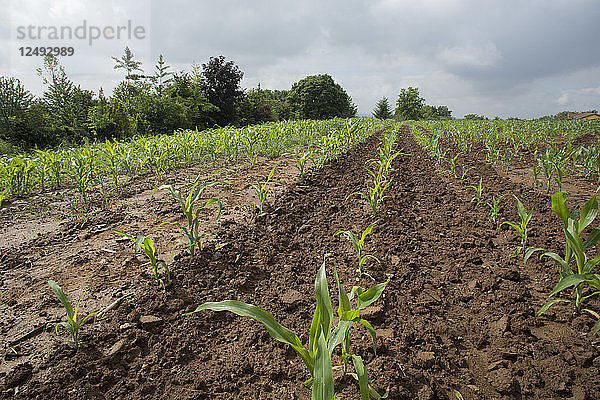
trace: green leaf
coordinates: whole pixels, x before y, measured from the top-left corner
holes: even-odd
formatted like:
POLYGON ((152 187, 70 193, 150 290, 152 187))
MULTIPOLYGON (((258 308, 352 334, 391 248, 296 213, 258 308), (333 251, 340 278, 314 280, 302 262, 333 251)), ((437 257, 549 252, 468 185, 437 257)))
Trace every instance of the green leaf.
MULTIPOLYGON (((375 399, 385 399, 387 398, 389 394, 389 390, 388 389, 384 395, 379 395, 378 391, 377 393, 369 384, 369 395, 375 399)), ((348 373, 348 375, 349 375, 355 379, 356 381, 360 381, 359 380, 358 376, 354 373, 348 373)))
POLYGON ((557 298, 559 299, 555 299, 551 300, 544 304, 544 305, 536 314, 538 317, 544 313, 549 307, 559 302, 563 302, 572 303, 572 301, 567 299, 557 298))
POLYGON ((67 318, 72 319, 74 315, 74 312, 72 307, 68 299, 60 287, 55 281, 49 279, 48 283, 55 295, 56 295, 63 305, 65 309, 67 314, 67 318))
POLYGON ((320 336, 322 328, 321 325, 321 308, 316 305, 315 309, 310 327, 309 336, 309 345, 308 349, 311 359, 315 359, 317 351, 318 345, 318 337, 320 336))
POLYGON ((588 260, 587 260, 585 264, 582 272, 586 274, 591 272, 600 261, 600 254, 598 254, 594 259, 588 260))
POLYGON ((566 240, 568 245, 572 250, 575 254, 577 264, 578 268, 578 272, 583 272, 583 268, 586 263, 586 257, 582 241, 578 235, 574 235, 567 229, 565 232, 566 240))
POLYGON ((113 233, 114 232, 121 235, 126 237, 131 240, 135 242, 136 240, 131 236, 125 233, 121 232, 118 231, 113 229, 113 233))
POLYGON ((500 224, 501 226, 505 224, 509 225, 515 229, 518 233, 521 233, 522 231, 521 226, 512 222, 506 221, 505 221, 500 224))
POLYGON ((335 398, 333 372, 330 355, 323 332, 318 337, 317 352, 314 367, 314 379, 312 389, 312 400, 334 400, 335 398))
POLYGON ((528 248, 524 255, 524 268, 526 265, 526 263, 533 253, 539 251, 546 251, 546 249, 542 248, 528 248))
POLYGON ((339 316, 340 320, 353 321, 360 317, 360 311, 358 310, 351 310, 349 311, 345 311, 340 315, 339 316))
POLYGON ((360 391, 361 393, 361 400, 369 400, 369 390, 368 379, 366 369, 363 362, 361 357, 356 355, 352 355, 352 359, 355 371, 358 377, 360 391))
POLYGON ((317 303, 317 308, 321 314, 320 319, 320 324, 326 341, 328 341, 331 330, 331 324, 333 316, 333 311, 326 278, 325 267, 325 258, 318 272, 315 281, 315 291, 317 303))
POLYGON ((384 290, 387 284, 388 284, 390 280, 389 278, 386 282, 378 284, 370 288, 366 291, 362 293, 357 296, 357 308, 360 310, 366 308, 379 298, 384 290))
POLYGON ((564 193, 558 192, 553 195, 551 199, 552 203, 551 209, 561 218, 565 227, 567 226, 567 222, 570 217, 569 209, 565 205, 566 199, 564 193))
POLYGON ((597 334, 600 330, 600 319, 599 319, 594 326, 594 331, 593 329, 594 334, 597 334))
POLYGON ((561 291, 565 289, 573 286, 577 286, 581 283, 588 280, 594 278, 594 274, 587 274, 583 275, 577 274, 573 274, 565 277, 558 282, 558 283, 549 295, 550 297, 561 291))
POLYGON ((360 241, 361 245, 363 244, 365 239, 368 234, 370 234, 373 228, 378 221, 378 220, 370 224, 363 232, 360 241))
POLYGON ((376 344, 377 340, 376 337, 376 333, 372 325, 368 321, 363 319, 359 319, 358 322, 364 326, 369 332, 371 336, 373 347, 374 354, 376 357, 376 344))
POLYGON ((277 322, 271 314, 253 305, 233 300, 226 300, 219 302, 208 302, 199 306, 192 312, 185 314, 188 315, 204 310, 221 311, 229 311, 238 315, 252 318, 262 323, 265 327, 270 335, 276 340, 291 345, 303 360, 311 373, 313 370, 313 363, 307 351, 302 345, 297 335, 287 328, 277 322))
POLYGON ((586 250, 594 246, 600 239, 600 227, 595 227, 590 233, 584 245, 584 247, 586 250))
POLYGON ((343 314, 351 310, 350 303, 348 296, 341 286, 337 272, 337 269, 334 265, 334 277, 336 281, 338 288, 339 305, 338 306, 338 315, 341 319, 343 314))
POLYGON ((562 271, 566 271, 567 275, 571 275, 574 273, 573 272, 570 267, 558 254, 551 252, 546 252, 540 256, 540 258, 544 256, 550 257, 552 259, 560 266, 562 271))
POLYGON ((596 217, 598 213, 598 204, 597 199, 595 194, 589 201, 585 204, 580 213, 580 218, 577 225, 577 234, 580 234, 596 217))
POLYGON ((528 214, 525 208, 522 203, 515 194, 514 196, 517 202, 517 209, 518 213, 522 220, 525 220, 528 214))
POLYGON ((334 330, 329 340, 328 347, 329 353, 331 354, 337 346, 343 342, 350 327, 354 324, 354 320, 341 320, 338 325, 334 330))

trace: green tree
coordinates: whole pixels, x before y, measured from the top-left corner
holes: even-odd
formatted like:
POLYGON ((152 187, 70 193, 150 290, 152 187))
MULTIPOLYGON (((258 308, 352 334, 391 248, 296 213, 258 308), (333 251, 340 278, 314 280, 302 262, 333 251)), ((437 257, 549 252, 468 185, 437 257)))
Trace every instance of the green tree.
POLYGON ((241 89, 240 84, 244 74, 233 61, 227 61, 223 55, 216 57, 211 57, 208 63, 202 65, 202 71, 199 77, 199 83, 202 94, 208 99, 211 104, 218 107, 218 111, 211 113, 214 121, 217 125, 224 126, 235 122, 236 112, 236 105, 243 93, 241 89))
POLYGON ((289 102, 287 101, 288 91, 282 90, 277 90, 261 89, 260 85, 256 88, 245 91, 241 100, 238 105, 238 124, 242 126, 261 123, 271 121, 279 121, 291 118, 291 110, 289 102))
POLYGON ((0 76, 0 137, 7 141, 16 142, 21 142, 26 138, 21 135, 17 135, 17 126, 22 125, 28 121, 27 113, 33 102, 33 95, 28 91, 24 87, 18 79, 12 77, 8 78, 0 76))
POLYGON ((68 77, 62 65, 60 65, 58 59, 53 56, 45 56, 42 67, 37 69, 37 73, 41 78, 46 87, 42 97, 42 101, 45 105, 49 113, 54 116, 51 121, 52 126, 57 127, 73 127, 74 117, 75 112, 73 102, 73 98, 76 88, 72 81, 68 77))
POLYGON ((403 120, 417 120, 421 118, 421 114, 422 108, 425 104, 425 100, 419 96, 419 89, 414 87, 408 87, 408 89, 402 89, 398 97, 396 105, 395 114, 396 118, 403 120))
POLYGON ((464 119, 469 120, 483 120, 487 119, 486 117, 481 115, 482 116, 475 114, 468 114, 464 116, 464 119))
POLYGON ((136 73, 138 71, 144 73, 141 67, 142 63, 134 59, 133 53, 127 45, 121 58, 111 57, 115 62, 113 69, 121 69, 125 71, 125 80, 122 84, 122 94, 124 98, 124 102, 130 115, 131 113, 131 103, 132 99, 135 95, 136 87, 135 83, 137 83, 146 76, 136 73))
POLYGON ((424 105, 421 110, 421 118, 428 120, 438 120, 451 119, 451 112, 447 106, 440 106, 424 105))
POLYGON ((131 135, 132 129, 132 122, 125 106, 123 102, 114 96, 109 101, 103 100, 90 111, 90 124, 93 130, 96 139, 102 140, 107 139, 122 139, 131 135))
POLYGON ((154 85, 156 91, 159 96, 162 95, 165 86, 172 81, 172 77, 173 73, 169 71, 170 67, 165 62, 162 54, 160 54, 155 67, 155 74, 151 78, 154 85))
POLYGON ((309 76, 293 84, 288 96, 288 99, 292 110, 298 118, 309 119, 327 119, 337 117, 347 118, 355 116, 357 110, 350 97, 340 85, 336 83, 329 74, 316 75, 309 76))
POLYGON ((392 118, 393 114, 390 106, 386 97, 384 97, 376 104, 376 108, 375 108, 372 113, 373 117, 381 119, 387 119, 392 118))
POLYGON ((128 81, 135 81, 140 79, 144 77, 144 75, 135 73, 136 71, 143 72, 142 67, 141 69, 142 62, 136 61, 134 58, 133 52, 126 45, 123 55, 119 58, 112 56, 111 58, 115 61, 115 65, 113 69, 122 69, 126 71, 125 79, 128 81))
POLYGON ((45 122, 36 128, 46 130, 42 135, 48 143, 57 144, 61 142, 74 143, 79 143, 89 137, 90 133, 87 118, 91 107, 95 105, 96 101, 92 92, 75 85, 67 75, 64 68, 55 56, 45 56, 42 67, 36 70, 46 87, 40 102, 40 107, 35 110, 43 112, 37 116, 45 122))
POLYGON ((153 131, 163 133, 172 132, 177 129, 181 128, 188 129, 203 129, 211 126, 211 115, 219 110, 218 108, 210 103, 207 98, 203 95, 198 82, 188 73, 181 72, 173 75, 171 80, 165 88, 164 93, 158 100, 155 109, 156 113, 149 115, 148 120, 151 123, 153 131))

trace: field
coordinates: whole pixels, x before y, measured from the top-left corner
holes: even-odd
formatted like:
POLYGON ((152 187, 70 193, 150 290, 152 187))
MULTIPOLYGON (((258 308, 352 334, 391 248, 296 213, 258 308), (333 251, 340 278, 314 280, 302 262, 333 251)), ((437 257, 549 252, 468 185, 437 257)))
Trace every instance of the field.
MULTIPOLYGON (((0 328, 5 350, 0 372, 3 398, 76 399, 311 399, 311 390, 302 384, 312 375, 291 346, 274 340, 260 322, 228 312, 202 311, 186 316, 204 302, 237 300, 259 306, 296 334, 303 346, 315 346, 319 367, 315 366, 316 383, 327 363, 317 340, 327 336, 313 331, 315 306, 325 315, 323 291, 315 300, 315 282, 323 262, 333 310, 332 326, 349 322, 348 313, 338 314, 338 289, 334 269, 346 294, 356 285, 366 288, 389 281, 378 298, 359 312, 376 332, 376 355, 369 330, 356 320, 350 331, 348 352, 334 348, 330 362, 341 365, 343 355, 361 356, 372 388, 389 399, 594 399, 600 397, 600 336, 594 333, 600 310, 598 278, 593 274, 599 248, 590 242, 583 254, 576 247, 599 234, 592 199, 600 180, 599 124, 519 121, 420 121, 404 123, 365 119, 322 122, 310 121, 204 133, 182 132, 152 141, 140 137, 126 143, 107 143, 86 148, 2 159, 2 190, 5 198, 0 213, 0 328), (194 247, 175 223, 188 227, 181 205, 163 185, 169 185, 187 195, 196 183, 217 182, 206 187, 195 207, 207 206, 197 213, 202 244, 194 247), (66 320, 65 309, 47 282, 56 281, 74 304, 80 296, 79 317, 108 308, 82 324, 76 350, 67 343, 71 338, 66 329, 55 325, 66 320), (143 250, 134 255, 132 240, 114 231, 152 237, 160 260, 158 281, 143 250), (562 190, 569 210, 585 208, 590 225, 570 222, 565 229, 556 211, 562 190), (577 279, 577 290, 568 285, 557 297, 581 300, 581 304, 559 302, 537 316, 560 279, 577 279), (518 231, 504 221, 520 223, 515 195, 532 214, 524 247, 518 231), (361 267, 346 230, 359 236, 373 222, 372 231, 365 235, 361 267), (528 248, 542 248, 567 258, 568 269, 539 250, 523 263, 528 248), (217 220, 218 203, 208 199, 217 198, 223 207, 217 220), (271 192, 259 211, 265 189, 271 192), (575 267, 593 265, 583 273, 575 267)), ((332 370, 338 399, 361 399, 358 381, 347 372, 332 370)), ((349 357, 348 372, 354 372, 353 357, 349 357)))

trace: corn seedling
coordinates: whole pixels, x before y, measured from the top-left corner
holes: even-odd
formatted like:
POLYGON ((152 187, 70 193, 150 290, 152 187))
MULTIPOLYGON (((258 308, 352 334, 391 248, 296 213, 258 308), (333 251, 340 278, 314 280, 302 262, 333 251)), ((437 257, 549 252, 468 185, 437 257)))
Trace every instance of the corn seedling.
POLYGON ((74 310, 66 295, 55 281, 49 280, 48 283, 54 293, 62 303, 66 311, 67 321, 60 322, 55 326, 55 330, 58 334, 58 327, 61 326, 65 328, 71 334, 72 342, 68 342, 68 344, 77 350, 80 346, 79 337, 79 332, 81 327, 89 317, 98 313, 99 311, 90 313, 84 317, 81 321, 77 321, 77 317, 79 305, 85 291, 82 294, 78 300, 74 310))
POLYGON ((350 240, 355 251, 358 259, 358 265, 357 272, 359 273, 359 277, 365 275, 369 277, 374 280, 374 278, 370 275, 364 271, 364 265, 369 259, 373 259, 379 262, 379 261, 375 256, 363 254, 363 248, 365 239, 368 234, 370 234, 373 228, 378 221, 375 221, 366 228, 362 233, 360 239, 351 231, 349 230, 344 231, 340 230, 335 233, 334 236, 341 234, 350 240))
POLYGON ((468 187, 466 188, 471 188, 475 191, 475 195, 474 196, 470 201, 471 203, 475 202, 476 207, 480 205, 485 203, 485 201, 483 198, 483 194, 482 179, 481 177, 477 186, 473 185, 466 186, 468 187))
POLYGON ((562 167, 559 163, 555 163, 554 165, 555 171, 553 178, 554 181, 557 185, 559 193, 563 191, 562 187, 563 181, 563 176, 564 172, 562 167))
POLYGON ((260 203, 254 205, 256 209, 259 214, 263 214, 264 203, 265 203, 267 198, 270 191, 267 187, 267 183, 268 184, 272 178, 276 168, 280 162, 279 160, 273 168, 272 168, 264 182, 256 181, 256 185, 251 185, 250 190, 254 189, 260 203))
POLYGON ((359 195, 365 199, 369 203, 374 217, 377 215, 377 206, 388 196, 382 195, 389 186, 391 182, 387 181, 381 181, 376 183, 373 187, 367 187, 367 192, 356 192, 352 193, 346 197, 345 202, 349 198, 354 195, 359 195))
POLYGON ((517 255, 525 252, 527 239, 527 226, 532 216, 533 212, 533 208, 528 213, 527 211, 517 196, 514 196, 517 202, 517 211, 521 221, 519 224, 507 221, 504 222, 500 225, 506 224, 512 227, 516 230, 519 235, 521 239, 521 245, 517 248, 513 254, 513 257, 517 257, 517 255))
POLYGON ((461 185, 465 182, 467 178, 467 174, 473 167, 466 168, 463 166, 461 166, 461 172, 460 176, 456 175, 456 176, 459 181, 461 185))
POLYGON ((456 170, 456 162, 457 158, 462 154, 459 152, 453 158, 449 158, 447 159, 448 165, 448 173, 452 176, 456 178, 458 178, 458 176, 456 170))
POLYGON ((72 160, 73 172, 72 176, 75 181, 76 188, 80 194, 83 206, 87 208, 88 202, 87 189, 92 180, 92 171, 90 159, 91 155, 89 149, 85 149, 80 151, 76 151, 72 160))
POLYGON ((543 183, 540 179, 539 177, 540 175, 540 167, 538 166, 533 166, 531 170, 534 180, 534 185, 539 188, 543 187, 543 183))
POLYGON ((135 238, 127 234, 114 230, 112 230, 116 233, 126 237, 135 243, 134 250, 134 254, 138 254, 136 253, 142 249, 148 258, 153 271, 154 277, 159 284, 165 289, 165 283, 161 277, 162 273, 160 269, 160 265, 164 268, 167 278, 167 282, 171 280, 170 272, 166 263, 162 260, 157 259, 155 246, 153 240, 149 236, 139 235, 135 238))
POLYGON ((184 198, 179 190, 174 189, 173 185, 163 185, 153 191, 153 195, 158 190, 168 189, 171 194, 180 204, 187 221, 187 227, 176 222, 172 223, 180 228, 189 241, 190 256, 194 256, 196 246, 200 251, 202 247, 202 239, 209 234, 199 232, 200 224, 200 220, 198 216, 199 212, 215 202, 219 206, 216 215, 218 220, 222 209, 222 202, 216 198, 211 198, 201 203, 196 210, 193 209, 203 195, 206 189, 217 184, 227 182, 211 182, 200 184, 200 175, 195 181, 188 195, 184 198))
POLYGON ((351 359, 356 373, 351 374, 358 381, 362 400, 369 400, 370 396, 376 399, 382 398, 368 383, 367 372, 361 357, 349 353, 349 329, 356 323, 362 324, 370 333, 374 350, 376 349, 376 337, 375 330, 369 322, 361 318, 360 311, 373 303, 380 297, 388 282, 376 285, 364 291, 359 287, 354 287, 349 296, 344 292, 335 273, 339 292, 338 325, 333 328, 333 310, 326 277, 324 261, 316 276, 315 282, 316 306, 309 333, 308 348, 304 347, 296 334, 284 326, 278 323, 271 314, 253 305, 233 300, 227 300, 219 302, 208 302, 201 305, 188 315, 205 310, 222 311, 229 311, 241 316, 253 318, 264 325, 270 335, 276 340, 291 346, 304 362, 311 376, 303 385, 312 389, 312 399, 327 400, 336 400, 333 375, 334 370, 345 369, 346 362, 351 359), (338 345, 342 345, 342 355, 344 366, 333 367, 331 357, 338 345), (351 308, 350 302, 355 297, 357 301, 355 310, 351 308))
MULTIPOLYGON (((121 141, 113 140, 79 148, 63 148, 55 150, 35 151, 29 154, 0 155, 0 192, 5 192, 7 196, 15 196, 46 189, 51 184, 58 187, 67 183, 82 195, 73 205, 87 204, 88 186, 102 182, 101 176, 109 176, 112 182, 120 186, 125 174, 132 180, 139 175, 151 172, 161 177, 167 170, 194 163, 211 161, 215 162, 221 159, 236 160, 247 155, 253 165, 260 153, 268 157, 276 157, 295 148, 308 148, 314 145, 320 149, 323 163, 338 156, 353 145, 364 140, 374 132, 385 128, 384 123, 369 118, 337 119, 322 121, 292 121, 272 122, 241 129, 229 127, 204 130, 180 130, 170 134, 151 136, 136 136, 121 141)), ((134 124, 144 124, 137 118, 134 124)))
POLYGON ((247 134, 243 136, 243 147, 249 162, 250 168, 253 168, 256 162, 258 156, 258 152, 256 148, 258 144, 259 138, 257 129, 251 129, 249 126, 246 130, 247 134))
POLYGON ((311 159, 313 153, 309 150, 304 151, 296 149, 291 155, 297 163, 293 166, 299 171, 302 181, 305 177, 306 171, 306 164, 309 159, 311 159))
POLYGON ((538 316, 542 314, 551 306, 560 302, 565 302, 574 304, 578 312, 584 311, 595 317, 597 321, 594 328, 594 334, 600 330, 600 316, 596 311, 582 307, 583 302, 589 298, 600 294, 600 276, 592 272, 600 261, 600 254, 589 260, 585 252, 596 244, 600 238, 600 227, 595 228, 590 232, 585 243, 581 237, 583 230, 593 222, 598 213, 598 202, 595 194, 582 208, 577 219, 576 211, 570 212, 565 204, 566 200, 564 193, 559 192, 552 195, 552 210, 562 219, 566 242, 564 259, 555 253, 539 248, 529 249, 525 256, 525 262, 535 251, 544 251, 540 258, 546 256, 554 260, 558 266, 560 280, 549 295, 549 299, 537 313, 538 316), (551 298, 555 295, 569 288, 573 288, 575 298, 551 298), (583 293, 585 288, 589 289, 587 293, 583 293), (571 267, 575 263, 575 270, 571 267))
POLYGON ((378 205, 387 197, 384 193, 391 184, 391 179, 390 174, 392 170, 391 164, 394 158, 403 153, 399 151, 392 155, 386 159, 374 159, 367 161, 367 166, 364 167, 373 179, 373 186, 367 186, 367 190, 364 192, 356 192, 352 193, 346 197, 346 200, 354 195, 359 195, 365 199, 369 204, 375 217, 378 205), (373 168, 373 166, 377 166, 377 168, 373 168))
POLYGON ((508 193, 500 196, 492 195, 491 201, 485 203, 490 207, 490 220, 495 223, 497 222, 499 211, 500 206, 500 202, 504 197, 508 195, 508 193))

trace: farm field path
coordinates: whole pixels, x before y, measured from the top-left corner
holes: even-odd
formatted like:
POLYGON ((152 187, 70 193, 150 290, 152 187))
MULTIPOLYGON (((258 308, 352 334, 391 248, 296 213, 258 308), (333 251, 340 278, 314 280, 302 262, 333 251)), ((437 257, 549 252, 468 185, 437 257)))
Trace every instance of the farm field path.
MULTIPOLYGON (((376 154, 379 137, 373 137, 321 170, 312 171, 302 182, 289 173, 263 216, 254 218, 242 206, 248 203, 246 177, 242 174, 221 193, 235 214, 210 227, 216 238, 192 259, 185 251, 174 254, 171 266, 173 281, 162 292, 125 243, 117 242, 110 229, 128 226, 143 229, 177 216, 176 204, 165 194, 153 201, 154 206, 130 209, 99 223, 106 224, 105 233, 84 237, 94 230, 95 222, 73 232, 84 240, 74 245, 52 237, 44 247, 57 246, 52 268, 45 266, 44 255, 34 257, 35 249, 19 249, 21 255, 7 258, 12 264, 3 270, 3 285, 23 292, 23 300, 2 299, 2 335, 10 340, 35 324, 60 318, 62 311, 45 282, 57 272, 71 294, 88 287, 82 306, 85 312, 130 292, 133 296, 100 320, 82 327, 82 349, 74 356, 49 324, 48 330, 13 347, 20 357, 9 356, 3 364, 4 398, 167 399, 310 399, 310 392, 301 385, 309 375, 294 351, 272 339, 258 322, 228 313, 203 312, 183 317, 202 302, 237 299, 262 307, 306 342, 314 305, 314 277, 325 256, 331 294, 336 309, 334 265, 347 292, 356 283, 356 261, 349 242, 333 233, 343 228, 359 232, 376 219, 377 223, 365 242, 365 251, 381 260, 368 262, 365 269, 379 282, 391 279, 382 297, 362 314, 378 331, 377 357, 373 353, 368 332, 360 327, 352 330, 352 351, 364 358, 371 383, 379 392, 389 391, 389 399, 453 399, 453 389, 465 399, 595 399, 600 395, 600 384, 593 379, 600 373, 599 341, 589 333, 593 320, 556 305, 542 318, 534 317, 557 280, 556 268, 550 261, 531 260, 526 269, 512 254, 518 242, 515 232, 490 220, 489 207, 471 204, 472 192, 438 170, 413 139, 406 127, 399 132, 398 146, 407 154, 395 159, 392 185, 375 219, 363 199, 348 194, 364 189, 368 176, 362 165, 376 154), (79 264, 66 257, 91 247, 100 251, 79 264), (112 244, 116 253, 107 253, 98 242, 112 244), (15 385, 23 391, 14 396, 15 385)), ((462 156, 460 162, 473 167, 467 184, 482 181, 488 195, 517 194, 527 208, 534 207, 529 244, 561 252, 562 228, 550 209, 550 196, 499 174, 495 169, 481 162, 479 153, 462 156)), ((357 384, 351 377, 336 377, 336 389, 343 399, 359 399, 357 384)), ((512 222, 518 217, 513 199, 507 195, 499 214, 512 222)), ((164 232, 159 245, 169 248, 169 232, 164 232)), ((358 281, 362 287, 373 285, 369 278, 358 281)), ((263 177, 272 163, 261 166, 263 177)))

